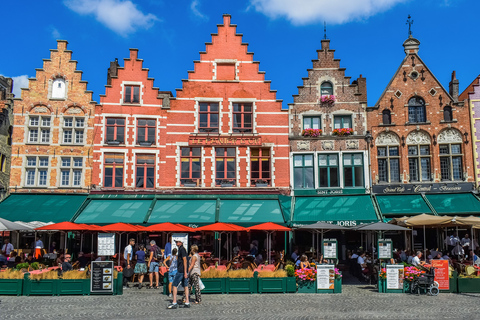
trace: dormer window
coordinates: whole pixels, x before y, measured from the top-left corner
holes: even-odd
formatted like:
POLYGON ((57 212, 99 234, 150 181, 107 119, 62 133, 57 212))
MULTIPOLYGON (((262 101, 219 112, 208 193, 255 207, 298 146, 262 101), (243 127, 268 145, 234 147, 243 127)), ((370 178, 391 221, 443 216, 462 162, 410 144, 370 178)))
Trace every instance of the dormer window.
POLYGON ((321 84, 321 94, 322 96, 329 95, 333 95, 333 86, 331 82, 327 81, 326 81, 321 84))
POLYGON ((126 85, 124 88, 124 100, 123 98, 124 103, 140 103, 140 86, 136 85, 126 85))
POLYGON ((51 99, 65 99, 65 91, 66 87, 65 80, 62 78, 56 78, 53 82, 52 84, 51 99))

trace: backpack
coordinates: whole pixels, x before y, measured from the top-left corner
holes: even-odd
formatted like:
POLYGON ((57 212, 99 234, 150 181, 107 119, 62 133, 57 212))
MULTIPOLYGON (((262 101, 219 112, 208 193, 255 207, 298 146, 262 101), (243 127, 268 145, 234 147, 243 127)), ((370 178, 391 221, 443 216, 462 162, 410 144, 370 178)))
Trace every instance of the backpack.
POLYGON ((153 249, 153 260, 156 261, 160 261, 162 257, 161 249, 156 245, 155 245, 153 249))

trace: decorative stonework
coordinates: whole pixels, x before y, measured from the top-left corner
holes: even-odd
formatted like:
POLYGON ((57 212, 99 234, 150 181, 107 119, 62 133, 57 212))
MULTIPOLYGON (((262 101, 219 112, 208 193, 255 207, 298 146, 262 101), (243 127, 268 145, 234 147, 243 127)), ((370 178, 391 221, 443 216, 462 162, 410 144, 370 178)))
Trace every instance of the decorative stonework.
POLYGON ((359 141, 357 140, 347 140, 345 141, 346 145, 346 148, 349 149, 358 149, 359 147, 359 141))
POLYGON ((438 137, 438 143, 462 143, 462 135, 458 130, 449 128, 441 132, 438 137))
POLYGON ((310 142, 308 141, 297 141, 297 149, 300 150, 310 150, 310 142))
POLYGON ((47 113, 48 111, 49 110, 45 107, 35 107, 33 111, 35 112, 33 113, 47 113))
POLYGON ((323 150, 334 150, 334 145, 335 147, 334 141, 330 140, 327 140, 322 142, 322 146, 323 150))
POLYGON ((426 132, 422 131, 412 131, 407 137, 406 142, 408 145, 421 144, 430 144, 431 142, 431 140, 429 136, 426 132))
POLYGON ((395 133, 391 132, 381 132, 376 139, 375 144, 378 145, 382 146, 383 145, 399 145, 400 142, 398 137, 395 133))
POLYGON ((67 114, 78 114, 82 113, 82 110, 78 108, 70 108, 68 109, 67 110, 67 114))

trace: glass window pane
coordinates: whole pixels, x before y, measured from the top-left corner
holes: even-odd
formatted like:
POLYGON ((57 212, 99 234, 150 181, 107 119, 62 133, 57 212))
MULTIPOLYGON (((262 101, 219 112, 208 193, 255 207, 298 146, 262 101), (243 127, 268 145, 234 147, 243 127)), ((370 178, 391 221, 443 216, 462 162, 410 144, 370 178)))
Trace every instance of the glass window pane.
POLYGON ((115 187, 122 187, 123 185, 123 167, 116 167, 115 170, 115 187))
POLYGON ((139 97, 140 93, 139 92, 140 90, 139 86, 134 86, 133 89, 134 93, 133 94, 133 101, 131 102, 135 102, 138 103, 139 101, 139 97))
POLYGON ((219 108, 219 103, 210 103, 210 111, 213 112, 218 112, 219 108))
POLYGON ((233 103, 233 111, 236 112, 241 112, 241 104, 237 103, 233 103))
POLYGON ((181 150, 181 156, 186 157, 188 157, 190 154, 190 148, 188 147, 182 147, 181 150))
POLYGON ((418 158, 410 158, 409 161, 409 170, 410 180, 413 181, 419 181, 418 160, 418 158))
POLYGON ((208 103, 199 103, 199 108, 201 112, 207 112, 208 110, 208 103))
POLYGON ((69 158, 62 158, 62 166, 67 167, 69 167, 71 163, 71 159, 69 158))
POLYGON ((391 159, 390 162, 390 181, 392 182, 396 182, 400 181, 399 161, 399 159, 391 159))
POLYGON ((386 148, 387 147, 377 147, 377 156, 380 156, 385 157, 387 155, 386 148))
POLYGON ((320 129, 320 118, 316 117, 314 118, 312 118, 312 129, 320 129))
POLYGON ((359 166, 363 164, 363 155, 361 154, 355 154, 353 155, 354 159, 354 164, 355 166, 359 166))
POLYGON ((131 102, 131 86, 125 86, 125 94, 124 101, 127 102, 131 102))
POLYGON ((235 153, 236 149, 234 148, 226 148, 227 150, 227 156, 231 157, 235 156, 235 153))
POLYGON ((423 155, 429 155, 430 153, 430 146, 426 145, 422 146, 420 146, 420 154, 423 155))
POLYGON ((218 114, 210 114, 210 126, 208 127, 213 128, 218 128, 218 114))
POLYGON ((294 188, 303 188, 303 168, 299 167, 300 168, 294 168, 294 188))
POLYGON ((462 180, 462 158, 460 157, 452 157, 452 163, 453 179, 456 180, 462 180))
POLYGON ((461 154, 461 145, 457 144, 452 144, 451 146, 451 150, 452 154, 461 154))
POLYGON ((297 167, 302 167, 303 165, 303 156, 301 155, 295 155, 294 158, 294 166, 297 167))
POLYGON ((313 155, 305 155, 304 158, 304 164, 306 167, 311 166, 313 166, 313 155))
POLYGON ((408 146, 408 155, 418 155, 418 146, 408 146))
POLYGON ((150 126, 147 130, 147 135, 146 140, 151 142, 155 142, 155 128, 150 128, 150 126))
POLYGON ((342 121, 341 117, 335 116, 334 119, 334 129, 338 129, 342 128, 342 121))
POLYGON ((47 167, 48 165, 48 158, 44 157, 46 158, 43 157, 39 159, 39 166, 43 167, 47 167))
POLYGON ((304 117, 303 122, 303 129, 308 129, 312 128, 312 118, 308 117, 304 117))
POLYGON ((353 165, 352 164, 352 155, 348 154, 345 154, 344 157, 344 165, 349 166, 353 165))
POLYGON ((346 116, 344 117, 343 118, 343 128, 352 128, 351 122, 351 118, 350 116, 346 116))
POLYGON ((387 160, 385 159, 378 159, 379 180, 379 181, 384 182, 388 182, 388 175, 387 168, 388 170, 387 164, 387 160))
POLYGON ((73 125, 73 118, 65 118, 64 121, 64 126, 67 127, 72 127, 73 125))
POLYGON ((244 104, 244 112, 252 112, 252 105, 251 103, 248 103, 244 104))
POLYGON ((327 160, 328 156, 326 155, 318 155, 319 162, 319 166, 327 166, 327 160))
POLYGON ((392 156, 399 156, 399 148, 397 147, 389 147, 389 155, 392 156))
POLYGON ((314 188, 314 175, 313 168, 306 168, 304 169, 305 173, 305 188, 314 188))
POLYGON ((329 169, 330 171, 330 187, 339 187, 339 179, 338 175, 339 171, 338 167, 334 167, 329 169))
POLYGON ((153 188, 154 186, 154 169, 153 167, 149 167, 148 169, 147 167, 147 180, 146 187, 149 188, 153 188))
POLYGON ((36 166, 36 157, 28 157, 27 160, 27 166, 36 166))
POLYGON ((430 158, 421 158, 421 161, 422 181, 429 181, 430 179, 430 174, 431 170, 430 165, 430 158))
POLYGON ((449 154, 449 145, 440 145, 439 148, 439 153, 442 154, 449 154))
POLYGON ((354 172, 355 182, 354 180, 355 187, 360 187, 364 186, 364 180, 363 167, 356 167, 354 168, 354 172))
POLYGON ((81 181, 82 171, 80 170, 76 170, 74 171, 73 184, 75 186, 79 186, 81 185, 81 181))
POLYGON ((84 119, 82 118, 78 118, 77 117, 75 126, 78 127, 84 127, 84 119))
POLYGON ((324 167, 325 168, 319 168, 319 187, 329 187, 328 182, 328 168, 324 167))
POLYGON ((353 168, 351 167, 344 167, 344 175, 345 187, 352 187, 353 185, 353 168))

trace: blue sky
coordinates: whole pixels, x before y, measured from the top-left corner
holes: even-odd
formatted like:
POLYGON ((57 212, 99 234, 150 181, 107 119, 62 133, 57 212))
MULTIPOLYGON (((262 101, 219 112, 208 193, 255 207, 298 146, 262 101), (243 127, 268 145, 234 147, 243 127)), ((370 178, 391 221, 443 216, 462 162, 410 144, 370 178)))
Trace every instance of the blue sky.
POLYGON ((3 42, 0 54, 0 74, 16 78, 16 88, 25 86, 25 78, 35 76, 35 68, 42 68, 42 59, 49 58, 49 49, 56 48, 56 39, 67 39, 74 59, 78 61, 78 69, 83 71, 83 79, 88 81, 88 89, 94 91, 94 100, 99 101, 99 95, 105 92, 106 74, 109 62, 118 57, 122 66, 130 48, 139 48, 139 56, 161 90, 174 91, 181 86, 181 79, 187 78, 187 71, 193 69, 193 61, 199 59, 199 51, 203 51, 222 20, 222 13, 232 14, 232 23, 237 24, 237 32, 243 33, 243 41, 249 43, 249 51, 254 53, 254 60, 260 61, 260 70, 266 72, 266 79, 271 80, 271 88, 277 91, 277 98, 284 100, 283 107, 291 103, 309 68, 323 37, 323 22, 327 20, 327 33, 337 58, 341 59, 341 66, 346 68, 346 75, 355 79, 361 74, 367 78, 368 106, 374 104, 404 57, 402 44, 408 35, 407 17, 410 13, 414 21, 412 35, 421 41, 419 54, 438 79, 447 89, 452 70, 457 71, 461 92, 480 72, 478 21, 477 15, 480 10, 480 0, 253 0, 238 1, 218 0, 182 0, 178 1, 156 0, 58 0, 44 1, 30 0, 26 1, 5 1, 2 5, 3 42))

